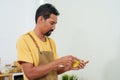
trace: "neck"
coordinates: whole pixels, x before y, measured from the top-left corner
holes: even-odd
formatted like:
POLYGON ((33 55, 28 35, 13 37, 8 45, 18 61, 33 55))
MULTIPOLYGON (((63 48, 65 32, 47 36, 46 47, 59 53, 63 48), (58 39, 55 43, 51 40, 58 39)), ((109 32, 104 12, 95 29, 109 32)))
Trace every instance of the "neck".
POLYGON ((44 35, 39 31, 37 30, 40 30, 35 28, 34 31, 35 33, 41 41, 45 42, 46 40, 45 35, 44 35))

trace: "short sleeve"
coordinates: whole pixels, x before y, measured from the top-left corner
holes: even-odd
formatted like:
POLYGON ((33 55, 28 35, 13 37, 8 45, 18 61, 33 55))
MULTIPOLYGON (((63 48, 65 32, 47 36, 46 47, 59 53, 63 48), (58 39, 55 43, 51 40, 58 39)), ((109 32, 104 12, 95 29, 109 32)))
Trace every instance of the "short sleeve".
POLYGON ((25 62, 33 63, 32 56, 31 57, 31 52, 28 45, 27 44, 27 43, 23 37, 20 37, 17 42, 16 46, 18 54, 17 56, 18 58, 18 62, 22 62, 20 61, 25 62))

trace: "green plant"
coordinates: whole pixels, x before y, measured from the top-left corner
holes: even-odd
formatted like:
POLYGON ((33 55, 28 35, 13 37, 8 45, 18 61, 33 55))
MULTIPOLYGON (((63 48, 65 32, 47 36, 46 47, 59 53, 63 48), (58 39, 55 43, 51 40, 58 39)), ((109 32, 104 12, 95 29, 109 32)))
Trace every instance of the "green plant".
POLYGON ((65 74, 62 76, 62 80, 78 80, 78 77, 75 75, 71 75, 65 74))
POLYGON ((65 74, 62 76, 62 80, 68 80, 69 75, 65 74))

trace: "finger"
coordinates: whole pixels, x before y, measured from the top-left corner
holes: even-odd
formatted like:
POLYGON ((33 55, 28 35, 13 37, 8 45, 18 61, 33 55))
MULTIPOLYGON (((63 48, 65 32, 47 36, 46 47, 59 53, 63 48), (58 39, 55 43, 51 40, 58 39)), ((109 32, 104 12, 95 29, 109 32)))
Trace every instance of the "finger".
POLYGON ((85 66, 86 66, 86 64, 90 61, 85 61, 87 62, 81 62, 80 65, 85 66))
POLYGON ((79 61, 81 60, 76 57, 74 57, 74 61, 77 61, 75 60, 79 61))
POLYGON ((79 68, 83 69, 85 66, 85 64, 81 64, 80 63, 79 68))
POLYGON ((68 60, 73 62, 74 61, 73 57, 69 57, 68 60))
POLYGON ((80 66, 79 64, 80 68, 84 68, 89 61, 85 61, 87 62, 81 62, 80 66))
POLYGON ((87 61, 83 63, 85 63, 86 64, 90 62, 88 61, 87 61))
POLYGON ((76 67, 78 68, 73 68, 72 66, 71 70, 79 70, 81 68, 76 67))
POLYGON ((66 56, 69 58, 73 58, 73 56, 71 55, 66 56))
POLYGON ((69 61, 69 65, 72 66, 73 66, 73 62, 71 61, 69 61))

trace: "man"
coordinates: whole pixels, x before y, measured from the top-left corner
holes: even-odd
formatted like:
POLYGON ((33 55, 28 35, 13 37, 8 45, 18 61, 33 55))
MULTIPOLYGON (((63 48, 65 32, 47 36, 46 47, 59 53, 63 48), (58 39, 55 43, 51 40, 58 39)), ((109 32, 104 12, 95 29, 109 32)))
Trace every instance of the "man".
POLYGON ((88 61, 84 62, 85 61, 80 60, 75 57, 71 55, 66 56, 59 58, 57 58, 56 49, 54 41, 50 38, 47 36, 51 36, 50 35, 55 28, 55 26, 57 23, 57 17, 59 14, 59 13, 55 7, 53 5, 49 4, 43 4, 37 9, 35 18, 36 24, 35 29, 23 35, 18 39, 17 43, 18 57, 18 61, 22 66, 22 67, 24 74, 24 80, 58 80, 58 74, 60 74, 70 70, 77 70, 81 69, 85 67, 86 63, 88 63, 88 61), (79 61, 80 63, 77 67, 73 67, 73 64, 75 60, 79 61))

